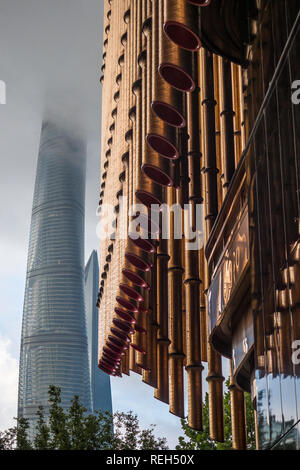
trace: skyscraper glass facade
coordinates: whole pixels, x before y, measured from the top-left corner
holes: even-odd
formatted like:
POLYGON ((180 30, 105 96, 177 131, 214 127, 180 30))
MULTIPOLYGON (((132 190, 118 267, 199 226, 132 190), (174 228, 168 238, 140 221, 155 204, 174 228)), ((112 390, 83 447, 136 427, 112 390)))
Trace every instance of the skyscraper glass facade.
POLYGON ((67 408, 75 394, 79 396, 82 404, 91 411, 91 397, 84 295, 84 212, 85 190, 86 150, 82 142, 50 123, 44 123, 42 129, 32 212, 21 343, 18 408, 18 415, 29 419, 30 423, 34 423, 38 406, 42 405, 47 413, 49 384, 59 386, 62 390, 62 406, 67 408))
POLYGON ((99 267, 97 253, 94 249, 91 255, 86 266, 85 273, 85 292, 86 312, 87 322, 88 344, 90 367, 92 406, 93 411, 104 411, 112 412, 112 405, 111 392, 110 377, 98 368, 98 338, 99 326, 101 329, 101 315, 98 322, 98 310, 96 306, 99 283, 99 267))

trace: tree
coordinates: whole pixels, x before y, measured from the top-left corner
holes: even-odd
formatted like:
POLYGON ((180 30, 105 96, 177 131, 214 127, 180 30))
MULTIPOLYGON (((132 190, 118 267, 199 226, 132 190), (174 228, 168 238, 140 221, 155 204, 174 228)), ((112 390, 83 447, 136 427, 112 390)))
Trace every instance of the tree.
MULTIPOLYGON (((224 443, 214 442, 209 436, 209 408, 208 393, 206 393, 203 405, 203 431, 201 432, 191 429, 188 425, 187 419, 181 419, 182 430, 184 431, 184 436, 179 437, 179 443, 176 447, 177 450, 228 450, 232 449, 232 439, 230 391, 226 391, 224 395, 224 443)), ((246 416, 247 432, 247 446, 248 450, 255 450, 256 446, 255 437, 255 433, 254 412, 250 394, 245 393, 246 416)), ((229 386, 229 379, 226 382, 227 389, 229 386)))
POLYGON ((113 414, 100 411, 94 414, 87 414, 87 410, 80 403, 78 396, 74 396, 69 409, 65 411, 61 404, 61 389, 50 385, 48 393, 50 405, 48 419, 45 418, 43 407, 40 407, 37 413, 37 420, 35 436, 32 444, 29 438, 29 421, 21 417, 16 427, 0 434, 0 450, 9 450, 13 449, 24 450, 140 450, 144 449, 161 450, 168 448, 165 438, 156 438, 154 434, 154 425, 145 430, 140 429, 138 418, 133 412, 125 413, 117 413, 113 414))

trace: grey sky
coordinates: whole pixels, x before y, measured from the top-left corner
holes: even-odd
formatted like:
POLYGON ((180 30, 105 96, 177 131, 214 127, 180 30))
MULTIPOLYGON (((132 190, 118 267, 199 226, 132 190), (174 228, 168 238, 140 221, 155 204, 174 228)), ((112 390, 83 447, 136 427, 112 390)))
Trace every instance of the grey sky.
MULTIPOLYGON (((12 424, 10 418, 16 413, 17 372, 27 253, 32 200, 41 124, 44 116, 51 116, 76 130, 80 129, 87 135, 88 151, 86 208, 86 260, 93 248, 99 248, 96 236, 96 210, 99 192, 100 142, 100 99, 101 87, 99 83, 101 61, 103 0, 0 0, 0 80, 5 80, 7 87, 7 105, 0 105, 0 252, 0 429, 12 424)), ((141 378, 134 375, 129 379, 112 379, 114 409, 123 410, 132 409, 138 413, 144 427, 157 422, 157 433, 168 438, 170 446, 174 446, 180 433, 180 421, 168 413, 168 406, 160 403, 153 398, 153 389, 141 383, 141 378)))

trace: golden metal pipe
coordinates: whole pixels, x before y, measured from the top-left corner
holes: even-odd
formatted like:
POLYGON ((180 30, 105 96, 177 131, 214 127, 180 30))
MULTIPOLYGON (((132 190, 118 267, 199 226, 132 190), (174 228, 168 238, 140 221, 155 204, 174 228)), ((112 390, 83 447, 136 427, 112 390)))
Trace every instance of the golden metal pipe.
POLYGON ((207 362, 207 358, 208 336, 207 319, 206 300, 204 292, 205 288, 204 281, 205 283, 205 264, 206 262, 204 252, 204 247, 199 252, 199 258, 200 278, 201 282, 200 289, 200 335, 201 353, 201 357, 202 361, 207 362))
POLYGON ((122 373, 123 373, 129 376, 130 375, 129 364, 129 351, 127 350, 124 355, 122 361, 122 373))
POLYGON ((223 384, 224 378, 222 375, 222 364, 221 357, 212 347, 210 343, 208 343, 208 374, 207 378, 209 390, 209 417, 210 435, 211 439, 222 442, 224 441, 224 421, 223 398, 223 384))
POLYGON ((242 153, 241 124, 242 122, 242 111, 240 97, 241 99, 240 90, 240 66, 232 63, 231 66, 232 90, 232 102, 234 114, 233 119, 234 143, 235 163, 235 167, 237 167, 239 161, 242 153))
POLYGON ((218 211, 217 184, 217 176, 218 171, 216 165, 216 151, 215 128, 215 111, 214 86, 213 63, 213 56, 207 51, 201 49, 201 66, 202 86, 203 90, 202 94, 203 98, 202 104, 203 110, 203 121, 202 128, 204 131, 204 149, 205 164, 206 186, 206 211, 207 231, 210 232, 216 218, 218 211))
POLYGON ((142 92, 141 103, 143 115, 141 150, 141 168, 140 177, 141 181, 138 187, 138 196, 140 200, 153 201, 155 204, 164 202, 164 190, 163 186, 171 186, 173 183, 170 172, 170 165, 168 159, 163 158, 148 145, 146 143, 145 138, 147 133, 148 121, 151 110, 151 65, 152 31, 152 26, 151 17, 143 24, 143 30, 147 39, 146 44, 146 48, 140 56, 139 61, 142 71, 142 92), (152 199, 156 198, 156 201, 152 199))
MULTIPOLYGON (((195 249, 191 250, 189 245, 193 240, 185 239, 185 278, 184 283, 185 287, 186 307, 186 353, 187 357, 186 362, 186 367, 188 379, 188 418, 189 426, 194 429, 202 430, 202 373, 203 367, 201 361, 200 324, 200 292, 199 263, 198 250, 195 249)), ((188 157, 189 161, 188 172, 188 200, 192 214, 192 220, 193 230, 195 233, 196 227, 196 208, 202 201, 201 191, 200 166, 201 153, 200 152, 199 119, 197 102, 199 104, 199 88, 197 87, 194 92, 189 95, 187 100, 188 110, 188 131, 189 135, 188 146, 188 157)), ((197 55, 195 53, 194 60, 195 77, 197 75, 198 67, 197 55)))
POLYGON ((164 0, 164 25, 163 25, 165 34, 178 46, 189 51, 195 51, 199 50, 201 46, 201 42, 199 37, 199 33, 201 29, 200 22, 200 10, 185 0, 164 0))
POLYGON ((232 361, 230 361, 230 384, 229 388, 230 392, 231 408, 232 439, 232 446, 234 450, 247 450, 246 427, 245 402, 244 399, 244 392, 237 388, 235 384, 233 379, 232 368, 232 361))
POLYGON ((168 259, 169 259, 166 240, 161 239, 157 252, 157 318, 159 327, 157 339, 158 343, 157 354, 157 388, 154 394, 155 398, 166 403, 169 403, 169 381, 168 358, 168 348, 170 342, 168 336, 168 259))
MULTIPOLYGON (((148 106, 148 125, 146 139, 148 146, 165 158, 174 159, 178 158, 178 150, 176 147, 176 128, 167 124, 164 120, 160 119, 148 106)), ((157 68, 159 64, 158 57, 159 24, 159 16, 158 3, 154 0, 152 1, 152 33, 151 37, 152 41, 152 55, 149 54, 148 60, 151 60, 152 84, 151 88, 152 92, 152 102, 154 97, 156 94, 158 73, 157 68)), ((148 67, 148 73, 150 73, 150 69, 148 67)))
POLYGON ((143 381, 148 384, 157 389, 157 332, 158 328, 157 317, 157 294, 156 290, 157 286, 157 275, 156 256, 155 254, 154 266, 152 270, 152 278, 150 294, 149 301, 149 312, 147 318, 148 323, 147 330, 149 333, 147 337, 147 349, 149 353, 147 357, 149 370, 143 372, 143 381))
POLYGON ((184 96, 182 92, 170 86, 161 76, 158 72, 159 60, 159 42, 162 35, 162 16, 159 9, 159 0, 152 0, 152 23, 153 27, 152 46, 152 82, 153 84, 151 106, 153 111, 161 120, 174 127, 183 127, 186 125, 186 121, 183 108, 183 102, 184 96))
MULTIPOLYGON (((182 305, 182 287, 183 269, 181 261, 181 253, 182 239, 175 239, 174 215, 173 211, 170 215, 170 236, 168 242, 169 261, 168 270, 168 308, 170 344, 169 349, 169 390, 170 412, 182 418, 184 417, 184 390, 183 367, 184 358, 183 345, 182 305)), ((176 189, 169 189, 168 200, 169 207, 176 203, 176 189)))
POLYGON ((223 186, 226 192, 235 170, 234 136, 233 119, 234 114, 232 99, 231 62, 219 56, 219 69, 220 99, 221 148, 224 178, 223 182, 223 186))
POLYGON ((159 37, 159 72, 163 79, 172 87, 183 92, 190 92, 194 90, 195 86, 192 62, 192 53, 179 47, 172 41, 169 38, 163 31, 163 25, 165 21, 164 12, 164 0, 158 0, 160 18, 159 37))
POLYGON ((224 177, 223 170, 224 166, 222 161, 221 146, 221 135, 220 112, 220 98, 219 69, 219 61, 218 56, 214 54, 213 57, 214 81, 214 92, 216 105, 215 108, 215 125, 216 147, 216 164, 218 171, 217 178, 218 200, 218 206, 221 207, 223 201, 226 194, 223 185, 222 181, 224 177))
MULTIPOLYGON (((204 137, 204 147, 206 186, 206 197, 207 201, 206 208, 206 234, 208 236, 212 228, 218 212, 217 185, 216 151, 215 130, 215 112, 214 85, 213 62, 213 55, 207 51, 201 49, 201 72, 203 92, 203 98, 202 105, 204 109, 203 115, 204 137)), ((208 347, 208 375, 207 379, 209 388, 209 399, 210 433, 211 438, 218 441, 224 441, 223 390, 223 382, 221 356, 214 351, 209 342, 208 347)))

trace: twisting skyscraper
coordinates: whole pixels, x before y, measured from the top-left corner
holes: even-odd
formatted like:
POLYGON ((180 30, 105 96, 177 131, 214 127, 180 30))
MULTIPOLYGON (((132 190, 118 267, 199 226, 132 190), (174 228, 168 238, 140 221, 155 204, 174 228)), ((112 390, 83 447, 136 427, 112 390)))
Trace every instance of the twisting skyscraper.
POLYGON ((102 327, 101 316, 98 323, 98 310, 96 306, 97 297, 99 285, 99 268, 97 252, 94 249, 86 265, 85 272, 85 291, 86 311, 87 323, 88 345, 90 368, 91 387, 92 407, 93 411, 104 411, 112 412, 112 403, 110 381, 110 377, 98 368, 98 343, 99 327, 102 327))
POLYGON ((50 383, 62 388, 62 406, 67 408, 75 394, 79 395, 81 402, 90 412, 91 408, 91 397, 84 295, 84 212, 85 190, 86 151, 82 142, 50 123, 44 123, 42 129, 33 204, 25 294, 21 344, 18 409, 18 415, 27 418, 33 425, 38 407, 42 405, 47 413, 48 399, 48 390, 50 383))

